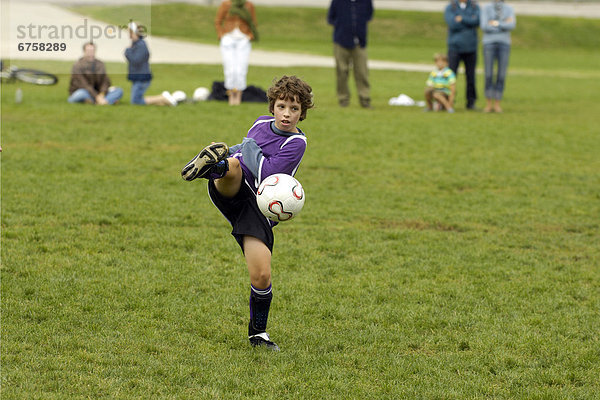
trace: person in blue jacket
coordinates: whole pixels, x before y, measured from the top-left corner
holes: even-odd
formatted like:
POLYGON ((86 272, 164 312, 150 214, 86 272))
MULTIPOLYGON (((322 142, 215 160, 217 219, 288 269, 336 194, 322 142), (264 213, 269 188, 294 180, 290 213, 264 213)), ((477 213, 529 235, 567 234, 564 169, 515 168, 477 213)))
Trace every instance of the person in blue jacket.
POLYGON ((350 94, 348 86, 348 81, 350 66, 352 66, 360 103, 363 108, 371 108, 370 87, 368 78, 367 55, 367 24, 373 16, 373 9, 372 0, 332 0, 328 11, 327 22, 334 27, 333 35, 337 82, 337 94, 339 105, 346 108, 350 101, 350 94))
POLYGON ((149 62, 149 58, 150 54, 146 43, 144 40, 146 33, 145 27, 134 22, 130 22, 128 26, 130 37, 133 43, 125 51, 125 56, 128 62, 128 75, 127 79, 132 82, 131 97, 131 104, 142 105, 169 105, 173 106, 177 105, 177 101, 169 92, 165 91, 160 95, 152 96, 144 96, 146 91, 150 85, 152 78, 149 62))
POLYGON ((458 69, 460 61, 464 63, 466 78, 466 108, 474 111, 477 98, 476 87, 476 78, 475 74, 477 61, 478 37, 477 29, 480 24, 480 9, 475 0, 451 0, 445 10, 444 16, 448 29, 448 36, 447 40, 448 52, 448 63, 450 68, 458 75, 458 69))

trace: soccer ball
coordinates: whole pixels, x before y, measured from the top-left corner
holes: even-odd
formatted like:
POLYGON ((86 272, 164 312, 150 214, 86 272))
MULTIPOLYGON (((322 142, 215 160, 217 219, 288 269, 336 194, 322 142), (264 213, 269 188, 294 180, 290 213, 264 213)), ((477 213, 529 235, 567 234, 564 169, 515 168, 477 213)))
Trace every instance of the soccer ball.
POLYGON ((193 100, 196 102, 202 101, 206 101, 209 97, 210 93, 209 89, 205 87, 199 87, 194 91, 193 96, 193 100))
POLYGON ((273 221, 278 222, 288 221, 295 217, 302 209, 305 201, 305 195, 302 185, 293 177, 289 175, 280 173, 272 175, 264 179, 257 190, 257 201, 258 207, 265 217, 273 221))

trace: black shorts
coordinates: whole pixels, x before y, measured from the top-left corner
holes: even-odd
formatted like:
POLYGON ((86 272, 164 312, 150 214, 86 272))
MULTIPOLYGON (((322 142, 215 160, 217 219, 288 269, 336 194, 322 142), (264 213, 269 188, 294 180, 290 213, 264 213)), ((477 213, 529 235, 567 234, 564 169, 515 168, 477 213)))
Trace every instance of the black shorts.
POLYGON ((268 219, 259 211, 256 201, 256 195, 252 189, 248 186, 244 178, 242 178, 242 183, 238 194, 232 198, 223 197, 217 190, 212 179, 208 182, 208 192, 211 199, 214 204, 231 224, 233 228, 231 234, 235 237, 243 252, 243 236, 247 235, 255 237, 262 241, 268 247, 271 252, 273 251, 274 237, 272 227, 268 219))

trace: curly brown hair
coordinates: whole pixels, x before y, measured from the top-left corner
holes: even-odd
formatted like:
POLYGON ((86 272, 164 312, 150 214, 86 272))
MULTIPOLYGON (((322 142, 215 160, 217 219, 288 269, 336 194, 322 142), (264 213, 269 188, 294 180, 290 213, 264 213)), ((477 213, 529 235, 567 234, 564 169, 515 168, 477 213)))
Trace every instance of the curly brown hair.
POLYGON ((274 81, 273 85, 268 90, 267 96, 269 101, 269 112, 274 113, 274 105, 277 99, 286 100, 297 100, 301 107, 301 114, 299 120, 301 121, 306 118, 307 110, 314 107, 312 89, 306 82, 295 76, 288 76, 284 75, 279 79, 274 81))

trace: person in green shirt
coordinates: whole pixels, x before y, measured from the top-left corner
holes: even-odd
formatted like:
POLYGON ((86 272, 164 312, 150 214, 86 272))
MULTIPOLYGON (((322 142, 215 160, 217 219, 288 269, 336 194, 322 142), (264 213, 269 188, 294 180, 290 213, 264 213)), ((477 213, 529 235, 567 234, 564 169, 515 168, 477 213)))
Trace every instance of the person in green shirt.
POLYGON ((450 113, 454 113, 454 101, 456 93, 456 75, 448 66, 448 59, 446 55, 437 53, 433 56, 436 67, 430 74, 426 82, 425 97, 426 103, 426 107, 425 111, 430 111, 434 110, 434 101, 443 109, 450 113))

